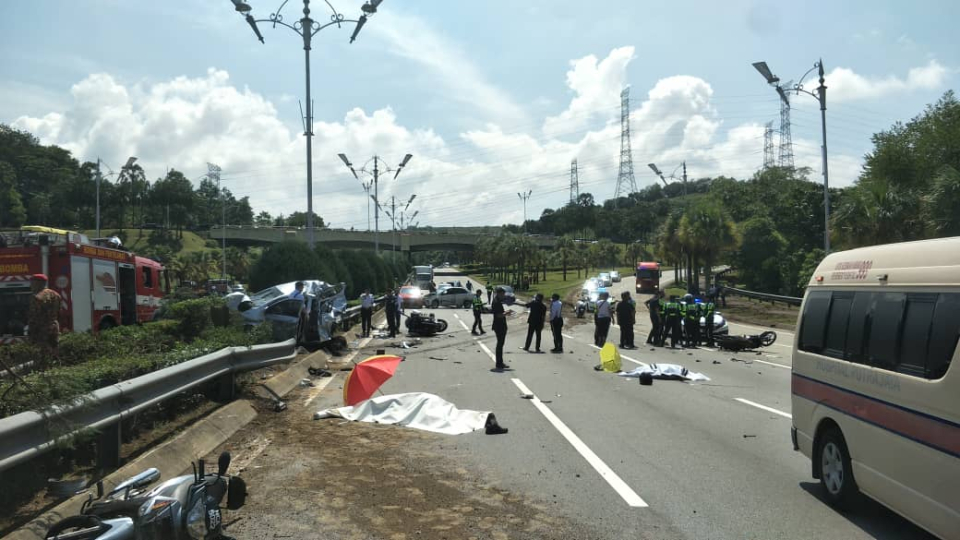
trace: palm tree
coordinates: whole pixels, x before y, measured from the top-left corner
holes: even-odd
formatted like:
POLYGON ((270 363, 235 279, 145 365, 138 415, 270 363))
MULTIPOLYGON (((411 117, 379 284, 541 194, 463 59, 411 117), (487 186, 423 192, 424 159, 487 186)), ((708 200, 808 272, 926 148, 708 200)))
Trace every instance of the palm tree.
POLYGON ((656 251, 663 260, 674 264, 674 282, 678 284, 681 280, 681 276, 683 256, 683 249, 679 238, 678 231, 680 223, 680 217, 676 214, 671 214, 663 224, 657 236, 656 245, 656 251))
MULTIPOLYGON (((568 263, 574 261, 576 254, 576 245, 572 238, 568 235, 565 235, 557 239, 556 248, 556 252, 562 266, 563 280, 566 281, 567 277, 567 269, 568 263)), ((579 269, 578 271, 578 278, 579 276, 579 269)))
POLYGON ((885 178, 869 178, 862 180, 847 192, 833 217, 835 231, 845 245, 852 247, 890 243, 912 239, 918 236, 919 225, 916 218, 919 199, 915 194, 901 189, 885 178))
POLYGON ((699 284, 699 275, 702 262, 707 273, 706 286, 710 287, 710 273, 718 255, 723 251, 735 246, 737 241, 735 231, 735 226, 719 205, 713 202, 701 202, 687 210, 681 220, 678 232, 680 239, 691 259, 691 269, 693 270, 692 283, 699 284))
POLYGON ((228 273, 238 280, 243 282, 247 278, 250 267, 250 260, 248 255, 245 251, 235 247, 229 247, 226 252, 226 260, 228 273))

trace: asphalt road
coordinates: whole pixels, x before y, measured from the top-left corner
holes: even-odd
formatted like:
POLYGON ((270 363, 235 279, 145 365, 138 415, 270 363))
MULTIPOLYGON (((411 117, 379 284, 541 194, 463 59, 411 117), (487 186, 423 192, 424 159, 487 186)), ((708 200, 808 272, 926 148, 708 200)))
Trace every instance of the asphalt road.
MULTIPOLYGON (((709 383, 657 381, 651 386, 640 386, 636 380, 593 370, 599 362, 591 323, 566 326, 565 354, 533 354, 519 350, 527 329, 521 307, 510 319, 505 358, 513 371, 492 373, 495 338, 489 329, 490 315, 483 316, 488 333, 478 339, 468 332, 473 316, 465 309, 430 309, 450 323, 448 334, 424 340, 416 349, 390 350, 407 356, 395 376, 382 387, 384 394, 419 391, 435 393, 462 408, 493 411, 510 433, 491 437, 480 433, 401 444, 396 453, 428 445, 437 457, 439 471, 451 463, 479 477, 477 491, 492 485, 521 497, 564 524, 539 532, 528 526, 523 534, 503 533, 509 538, 696 539, 792 538, 847 539, 922 539, 930 537, 910 523, 868 499, 847 515, 838 513, 821 500, 807 460, 790 446, 789 334, 778 339, 781 350, 734 354, 706 349, 680 350, 642 348, 624 353, 624 370, 643 363, 676 363, 709 376, 709 383), (520 397, 529 390, 535 399, 520 397)), ((247 459, 247 468, 266 467, 288 451, 275 434, 272 449, 247 459)), ((272 489, 269 497, 301 498, 313 473, 320 483, 321 471, 298 475, 297 490, 272 489)), ((239 529, 238 538, 269 538, 262 528, 254 535, 256 519, 266 523, 273 515, 267 512, 239 529)), ((292 472, 281 466, 257 479, 263 485, 287 481, 292 472)), ((307 513, 286 512, 283 521, 302 520, 302 528, 314 519, 307 513)), ((649 323, 640 315, 636 342, 643 343, 649 323)), ((488 537, 454 528, 446 538, 488 537)), ((335 392, 313 403, 316 409, 335 402, 335 392)), ((383 341, 373 341, 361 355, 389 345, 383 341)), ((553 344, 546 329, 542 349, 549 350, 553 344)), ((608 341, 618 342, 618 329, 613 328, 608 341)), ((633 287, 629 277, 619 287, 633 287)))

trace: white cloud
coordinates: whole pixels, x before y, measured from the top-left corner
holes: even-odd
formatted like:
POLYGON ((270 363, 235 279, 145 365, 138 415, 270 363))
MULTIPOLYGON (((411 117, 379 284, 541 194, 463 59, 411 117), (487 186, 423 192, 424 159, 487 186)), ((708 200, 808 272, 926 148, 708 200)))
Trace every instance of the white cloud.
MULTIPOLYGON (((869 77, 859 74, 848 68, 838 67, 826 74, 825 78, 828 89, 828 99, 839 101, 850 101, 860 99, 872 99, 919 90, 934 90, 943 88, 949 73, 948 69, 935 60, 931 60, 924 66, 911 68, 908 72, 906 77, 902 78, 892 75, 885 77, 869 77)), ((816 86, 815 82, 806 86, 816 86)))
POLYGON ((556 136, 579 130, 595 117, 609 118, 620 102, 620 94, 626 84, 626 68, 634 57, 634 47, 628 46, 613 49, 607 57, 599 61, 596 56, 590 55, 570 62, 572 67, 566 74, 567 86, 576 94, 567 108, 560 115, 546 118, 543 130, 548 137, 556 136))
MULTIPOLYGON (((367 199, 360 186, 335 155, 345 152, 359 169, 375 148, 381 157, 380 167, 395 167, 407 151, 415 156, 396 182, 391 174, 381 175, 379 192, 382 203, 393 196, 405 202, 415 192, 418 196, 410 211, 419 210, 422 225, 496 224, 521 221, 523 207, 515 193, 533 189, 527 215, 535 218, 545 207, 556 208, 566 202, 570 159, 579 159, 581 192, 592 192, 599 202, 614 195, 619 155, 619 91, 633 50, 622 47, 601 60, 591 57, 574 61, 566 82, 574 95, 565 111, 571 121, 604 109, 576 136, 552 136, 540 129, 507 133, 495 122, 446 140, 429 129, 408 129, 389 106, 370 112, 355 107, 336 122, 318 122, 314 127, 314 208, 335 227, 365 228, 367 199), (590 74, 603 74, 599 81, 588 79, 590 74)), ((131 155, 137 155, 150 180, 161 176, 172 166, 194 179, 205 173, 207 161, 222 166, 224 185, 238 196, 250 196, 254 208, 275 214, 306 210, 304 142, 298 125, 284 124, 273 104, 257 92, 234 86, 225 70, 210 69, 203 75, 135 85, 104 74, 90 75, 72 87, 70 106, 45 115, 18 118, 13 124, 36 134, 45 143, 61 144, 81 160, 103 159, 115 169, 131 155)), ((728 125, 714 103, 712 86, 698 77, 680 75, 660 79, 645 95, 634 89, 638 102, 631 114, 635 173, 639 188, 657 181, 645 164, 653 161, 668 173, 685 160, 691 179, 722 174, 746 179, 762 162, 762 118, 728 125)), ((818 143, 795 136, 797 163, 819 171, 818 143)), ((859 158, 832 155, 831 164, 836 184, 859 168, 859 158)), ((389 228, 383 216, 380 228, 389 228)))
POLYGON ((526 120, 526 113, 522 107, 515 103, 507 93, 488 81, 486 77, 457 43, 451 41, 435 30, 427 22, 416 16, 402 14, 393 9, 378 13, 376 23, 369 28, 371 37, 385 42, 385 51, 419 64, 435 77, 440 86, 437 93, 443 93, 442 98, 458 101, 469 107, 469 111, 483 111, 485 118, 517 124, 526 120))

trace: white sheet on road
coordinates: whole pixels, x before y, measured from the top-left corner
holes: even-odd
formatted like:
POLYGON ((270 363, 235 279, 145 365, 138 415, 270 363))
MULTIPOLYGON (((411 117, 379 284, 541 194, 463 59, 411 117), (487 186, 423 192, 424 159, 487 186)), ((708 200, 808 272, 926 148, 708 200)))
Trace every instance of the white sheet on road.
POLYGON ((628 372, 621 372, 618 376, 625 377, 639 378, 641 374, 646 372, 651 373, 653 378, 695 381, 708 381, 711 379, 700 373, 694 372, 690 372, 681 365, 671 364, 651 364, 648 366, 642 366, 628 372))
POLYGON ((315 419, 338 417, 353 421, 369 422, 383 424, 393 424, 443 434, 465 434, 485 427, 489 411, 460 410, 453 404, 435 395, 421 392, 380 396, 369 399, 353 406, 322 410, 314 414, 315 419))

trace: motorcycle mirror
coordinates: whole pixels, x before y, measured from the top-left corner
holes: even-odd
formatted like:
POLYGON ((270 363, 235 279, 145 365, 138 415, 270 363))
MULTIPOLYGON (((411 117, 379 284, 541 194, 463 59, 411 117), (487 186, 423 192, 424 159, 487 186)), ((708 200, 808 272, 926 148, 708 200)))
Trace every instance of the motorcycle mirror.
POLYGON ((220 455, 218 459, 218 476, 222 476, 226 475, 228 469, 231 461, 231 455, 228 451, 223 451, 220 455))

